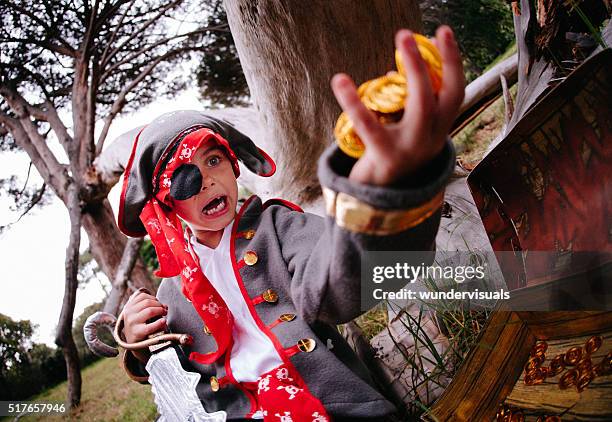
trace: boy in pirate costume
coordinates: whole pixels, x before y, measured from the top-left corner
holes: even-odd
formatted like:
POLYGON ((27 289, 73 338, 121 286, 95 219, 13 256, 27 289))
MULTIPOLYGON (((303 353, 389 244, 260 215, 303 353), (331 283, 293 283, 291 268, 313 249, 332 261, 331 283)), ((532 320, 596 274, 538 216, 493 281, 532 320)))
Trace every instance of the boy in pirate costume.
MULTIPOLYGON (((136 292, 124 308, 124 334, 128 342, 135 342, 166 328, 193 336, 193 344, 181 347, 184 369, 202 374, 197 393, 207 412, 225 411, 229 420, 261 418, 287 421, 382 420, 395 410, 373 387, 367 371, 334 327, 360 315, 360 258, 368 250, 432 250, 438 226, 444 186, 454 167, 454 150, 446 137, 463 97, 464 82, 460 56, 450 28, 441 27, 435 39, 444 63, 443 85, 437 96, 433 94, 430 80, 410 31, 400 31, 395 41, 405 63, 410 94, 403 119, 398 124, 382 126, 360 101, 354 84, 347 75, 336 75, 332 81, 333 92, 366 146, 366 152, 358 161, 345 155, 333 144, 319 158, 318 175, 325 194, 327 218, 309 214, 285 201, 263 202, 253 195, 236 214, 238 162, 264 178, 273 174, 276 166, 270 157, 230 125, 198 112, 181 111, 162 116, 140 131, 126 170, 118 220, 119 228, 129 236, 150 235, 161 265, 156 275, 164 277, 156 298, 146 292, 136 292), (358 211, 359 219, 346 219, 346 206, 358 211)), ((147 351, 124 354, 124 365, 132 378, 146 382, 147 351)))

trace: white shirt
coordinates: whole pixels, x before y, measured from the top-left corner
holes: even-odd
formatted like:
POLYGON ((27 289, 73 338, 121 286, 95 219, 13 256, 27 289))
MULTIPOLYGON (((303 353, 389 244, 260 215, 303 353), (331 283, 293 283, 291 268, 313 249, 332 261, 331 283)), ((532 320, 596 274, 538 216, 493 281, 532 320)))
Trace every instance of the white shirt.
POLYGON ((275 368, 283 363, 272 342, 258 327, 248 308, 247 304, 241 292, 233 270, 230 253, 230 241, 233 222, 224 229, 221 241, 216 249, 212 249, 198 242, 196 237, 192 235, 190 241, 193 248, 200 259, 200 265, 205 275, 226 303, 234 318, 233 337, 234 342, 230 356, 230 365, 234 377, 238 382, 249 381, 256 381, 259 376, 275 368))

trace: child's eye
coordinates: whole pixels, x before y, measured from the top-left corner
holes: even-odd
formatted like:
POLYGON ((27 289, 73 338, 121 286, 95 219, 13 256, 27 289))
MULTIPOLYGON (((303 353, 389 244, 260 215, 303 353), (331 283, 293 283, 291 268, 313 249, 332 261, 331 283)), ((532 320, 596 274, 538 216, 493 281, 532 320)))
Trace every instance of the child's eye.
POLYGON ((206 161, 208 166, 214 167, 214 166, 218 165, 221 161, 221 160, 220 156, 216 155, 212 155, 214 156, 210 156, 206 161))

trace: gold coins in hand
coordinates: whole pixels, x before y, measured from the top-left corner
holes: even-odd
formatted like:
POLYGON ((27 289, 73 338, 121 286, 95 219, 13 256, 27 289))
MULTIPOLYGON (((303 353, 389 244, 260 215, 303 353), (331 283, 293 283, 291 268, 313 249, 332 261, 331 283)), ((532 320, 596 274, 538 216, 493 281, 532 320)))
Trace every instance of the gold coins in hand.
POLYGON ((406 82, 405 78, 397 72, 390 72, 386 75, 368 82, 362 91, 361 100, 369 110, 385 113, 394 113, 403 109, 405 100, 407 95, 406 82))
MULTIPOLYGON (((334 134, 339 148, 346 154, 354 158, 360 158, 365 150, 365 146, 357 134, 354 130, 353 124, 346 113, 344 111, 339 117, 336 123, 334 134)), ((375 113, 380 123, 384 125, 399 121, 402 115, 400 111, 397 113, 375 113)))
POLYGON ((358 158, 362 155, 365 149, 364 145, 353 129, 353 124, 350 120, 347 114, 343 112, 338 119, 334 130, 334 134, 339 147, 343 152, 351 157, 358 158))
MULTIPOLYGON (((363 103, 370 111, 375 112, 376 116, 381 124, 385 125, 397 122, 401 119, 408 94, 408 89, 406 81, 406 73, 397 50, 395 56, 398 72, 390 72, 385 75, 365 82, 359 86, 357 93, 363 103)), ((353 124, 344 111, 339 117, 335 125, 334 134, 339 148, 346 154, 354 158, 361 158, 366 147, 354 130, 353 124)), ((438 93, 442 85, 442 59, 435 45, 424 36, 415 33, 415 40, 420 53, 427 66, 434 93, 438 93)))
MULTIPOLYGON (((419 34, 415 34, 414 37, 420 54, 427 66, 428 73, 431 81, 434 93, 438 93, 442 84, 442 58, 436 46, 426 37, 419 34)), ((395 59, 397 68, 400 73, 405 76, 406 73, 399 50, 396 50, 395 55, 395 59)))

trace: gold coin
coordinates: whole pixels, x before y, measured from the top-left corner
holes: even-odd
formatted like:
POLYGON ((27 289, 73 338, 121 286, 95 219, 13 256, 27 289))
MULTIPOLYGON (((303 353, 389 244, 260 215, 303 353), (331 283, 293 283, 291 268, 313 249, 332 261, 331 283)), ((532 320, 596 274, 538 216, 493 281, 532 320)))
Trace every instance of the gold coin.
POLYGON ((365 146, 353 129, 353 124, 350 120, 347 114, 343 112, 340 115, 335 126, 334 133, 339 148, 346 154, 354 158, 360 158, 365 150, 365 146))
POLYGON ((580 376, 576 382, 576 388, 578 392, 582 392, 587 387, 589 383, 593 380, 594 376, 591 372, 589 372, 582 375, 580 376))
POLYGON ((543 383, 546 377, 546 374, 539 368, 536 369, 525 376, 524 381, 525 385, 529 386, 536 385, 543 383))
POLYGON ((525 374, 527 375, 533 372, 539 367, 540 367, 541 363, 538 359, 530 358, 524 367, 525 374))
POLYGON ((373 79, 365 82, 360 85, 357 90, 357 93, 360 98, 362 97, 365 91, 368 87, 374 80, 375 79, 373 79))
POLYGON ((371 81, 363 91, 361 99, 368 109, 384 113, 394 113, 402 110, 407 96, 406 81, 402 75, 396 72, 391 72, 386 75, 382 76, 371 81))
MULTIPOLYGON (((425 36, 418 34, 413 34, 420 54, 427 66, 428 72, 431 80, 434 93, 438 93, 441 87, 442 81, 442 58, 436 46, 425 36)), ((396 65, 398 70, 402 75, 406 75, 405 69, 403 65, 400 52, 396 49, 395 54, 396 65)))
POLYGON ((565 357, 564 361, 567 366, 575 366, 580 360, 582 356, 582 349, 578 347, 572 347, 565 353, 565 357))
POLYGON ((546 342, 545 341, 541 341, 537 343, 536 343, 533 348, 531 354, 531 356, 536 356, 543 355, 546 351, 548 346, 546 342))
POLYGON ((579 372, 582 377, 583 375, 591 372, 593 367, 591 358, 587 356, 588 357, 584 357, 576 364, 576 368, 579 372))
MULTIPOLYGON (((334 132, 335 139, 339 147, 343 152, 351 157, 358 159, 362 156, 365 150, 365 146, 354 130, 353 125, 348 116, 345 112, 342 112, 337 120, 334 132)), ((384 125, 398 122, 402 118, 403 110, 398 111, 400 112, 392 113, 383 113, 375 112, 376 116, 380 123, 384 125)))
POLYGON ((601 346, 603 342, 602 337, 600 336, 592 336, 592 337, 588 339, 585 345, 585 349, 587 354, 591 354, 598 350, 601 346))
POLYGON ((564 354, 560 354, 556 356, 552 360, 549 367, 549 376, 555 376, 562 372, 563 371, 565 367, 564 358, 564 354))
POLYGON ((562 390, 566 389, 572 386, 576 385, 576 384, 578 380, 578 371, 574 369, 570 369, 563 374, 559 380, 559 388, 562 390))

